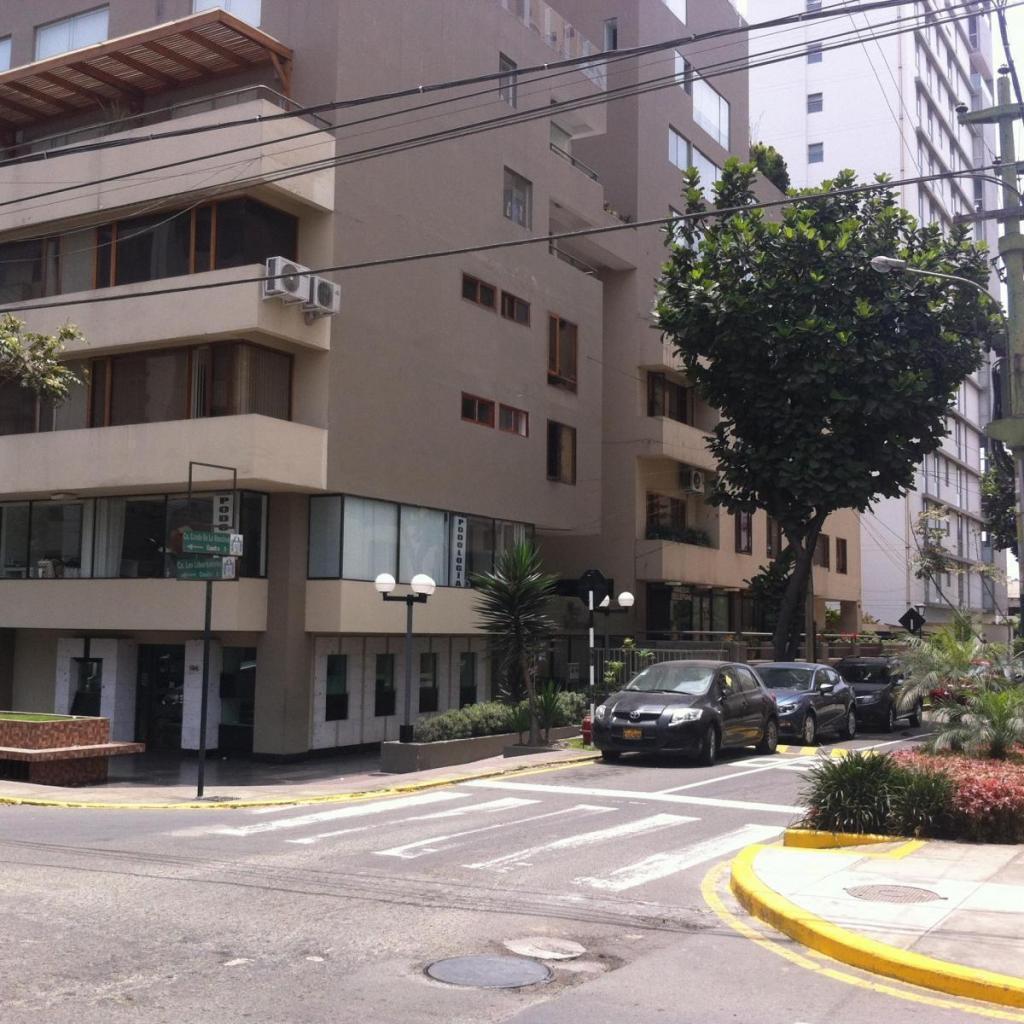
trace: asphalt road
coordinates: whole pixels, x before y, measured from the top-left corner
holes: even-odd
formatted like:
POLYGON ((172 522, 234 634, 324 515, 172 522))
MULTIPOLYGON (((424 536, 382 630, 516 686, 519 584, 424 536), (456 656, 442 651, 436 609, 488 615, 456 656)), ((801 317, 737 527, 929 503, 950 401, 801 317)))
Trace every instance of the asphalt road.
MULTIPOLYGON (((230 811, 103 811, 0 807, 0 1019, 5 1024, 350 1022, 562 1024, 566 1022, 824 1024, 866 1024, 886 1017, 911 1024, 947 1024, 987 1017, 1024 1021, 1020 1016, 890 983, 809 954, 746 918, 726 891, 724 865, 736 850, 751 842, 771 840, 798 817, 801 777, 812 759, 794 753, 761 758, 751 751, 728 756, 711 769, 630 759, 463 784, 404 797, 333 805, 230 811), (512 990, 455 987, 429 980, 423 969, 438 958, 507 953, 506 941, 573 940, 585 949, 577 959, 553 964, 550 982, 512 990)), ((869 737, 842 746, 889 744, 892 737, 869 737)))

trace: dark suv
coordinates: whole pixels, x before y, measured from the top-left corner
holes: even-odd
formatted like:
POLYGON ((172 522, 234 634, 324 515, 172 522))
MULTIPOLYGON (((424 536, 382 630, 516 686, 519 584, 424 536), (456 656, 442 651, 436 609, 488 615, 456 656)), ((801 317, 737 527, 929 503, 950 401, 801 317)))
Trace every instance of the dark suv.
POLYGON ((754 670, 747 665, 714 661, 670 661, 652 665, 640 672, 623 690, 611 695, 595 709, 592 739, 606 761, 617 760, 624 751, 676 751, 695 756, 701 764, 712 766, 721 747, 755 745, 760 753, 774 754, 778 741, 778 716, 775 701, 754 670))
POLYGON ((864 725, 875 724, 887 732, 893 732, 898 718, 906 718, 911 726, 916 727, 922 723, 922 702, 920 698, 908 706, 903 697, 903 673, 898 659, 887 657, 850 657, 841 660, 833 667, 854 690, 857 720, 864 725))

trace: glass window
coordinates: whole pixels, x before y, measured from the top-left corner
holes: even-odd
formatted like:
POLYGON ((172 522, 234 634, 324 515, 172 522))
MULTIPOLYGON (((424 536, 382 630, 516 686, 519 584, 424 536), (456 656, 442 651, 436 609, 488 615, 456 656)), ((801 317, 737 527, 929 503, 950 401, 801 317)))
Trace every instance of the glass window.
POLYGON ((93 717, 98 717, 101 713, 102 675, 102 659, 88 658, 76 658, 72 660, 75 689, 69 714, 93 717))
POLYGON ((325 721, 333 721, 344 720, 348 718, 347 662, 347 655, 341 654, 329 654, 326 660, 325 715, 325 721))
POLYGON ((648 404, 647 415, 653 417, 665 416, 682 423, 690 423, 688 389, 683 385, 667 379, 665 375, 660 373, 648 373, 648 383, 647 396, 648 404))
POLYGON ((128 284, 188 274, 189 270, 189 255, 191 227, 190 217, 162 213, 117 222, 114 273, 114 283, 118 285, 128 284))
POLYGON ((502 404, 499 408, 499 416, 498 425, 500 430, 516 434, 523 437, 528 436, 528 412, 502 404))
POLYGON ((738 554, 752 554, 752 514, 748 512, 737 512, 735 516, 735 549, 738 554))
POLYGON ((374 711, 375 717, 387 717, 395 714, 396 697, 394 679, 394 654, 390 653, 376 654, 375 669, 375 704, 374 711))
POLYGON ((377 575, 385 572, 394 574, 396 570, 398 532, 398 506, 391 503, 362 498, 346 497, 344 503, 343 547, 342 574, 345 579, 374 580, 377 575))
POLYGON ((35 43, 35 60, 42 60, 66 52, 101 42, 108 38, 108 6, 80 13, 36 28, 35 43))
POLYGON ((516 75, 517 63, 504 54, 499 54, 499 71, 502 75, 499 79, 499 96, 510 106, 514 108, 517 106, 517 84, 516 75))
POLYGON ((720 168, 695 146, 690 148, 692 165, 698 170, 700 177, 700 181, 704 188, 705 194, 710 194, 712 184, 718 181, 720 176, 720 168))
POLYGON ((342 497, 338 495, 327 495, 310 497, 308 576, 313 579, 322 578, 337 578, 341 576, 341 553, 342 497))
POLYGON ((493 427, 495 420, 495 406, 494 401, 463 393, 461 397, 461 419, 488 427, 493 427))
POLYGON ((823 143, 812 143, 808 145, 808 163, 820 163, 824 161, 823 143))
POLYGON ((162 496, 154 498, 133 498, 113 497, 97 499, 95 515, 94 576, 98 578, 159 578, 171 573, 172 567, 168 564, 165 568, 167 500, 162 496))
POLYGON ((727 100, 705 81, 699 77, 694 80, 692 89, 693 101, 693 117, 697 124, 702 128, 724 148, 729 148, 729 128, 730 106, 727 100))
POLYGON ((514 295, 503 290, 501 300, 501 313, 503 317, 524 325, 530 325, 530 304, 514 295))
POLYGON ((460 653, 459 681, 460 687, 459 704, 460 708, 477 702, 477 652, 465 651, 460 653))
POLYGON ((687 0, 662 0, 665 5, 681 22, 685 23, 687 16, 687 0))
POLYGON ((264 264, 269 256, 281 256, 295 260, 297 251, 297 220, 294 216, 247 197, 216 203, 216 239, 215 268, 221 269, 252 264, 264 264))
POLYGON ((576 325, 552 314, 549 318, 549 350, 548 383, 575 391, 577 387, 577 365, 578 329, 576 325))
POLYGON ((496 309, 496 288, 468 274, 463 274, 462 297, 492 310, 496 309))
POLYGON ((214 8, 222 8, 242 20, 253 26, 258 27, 261 22, 261 0, 193 0, 193 12, 197 13, 214 8))
POLYGON ((0 246, 0 303, 14 303, 41 297, 44 293, 44 239, 10 242, 0 246))
POLYGON ((60 578, 69 574, 64 570, 69 569, 72 576, 80 576, 81 566, 83 507, 82 502, 64 503, 38 501, 31 504, 29 575, 38 578, 60 578))
POLYGON ((419 713, 434 712, 438 710, 439 702, 439 694, 437 680, 437 670, 438 658, 436 652, 421 652, 419 667, 419 696, 418 709, 419 713))
POLYGON ((168 351, 144 352, 114 357, 111 361, 110 425, 120 425, 168 421, 187 418, 188 376, 188 362, 186 349, 168 351))
POLYGON ((618 29, 617 18, 611 18, 603 21, 603 50, 608 51, 618 50, 618 29))
POLYGON ((493 569, 495 544, 494 529, 494 520, 476 516, 466 516, 466 566, 467 578, 471 580, 473 575, 489 572, 493 569))
POLYGON ((676 81, 679 86, 683 88, 686 93, 692 93, 692 68, 684 55, 676 49, 673 53, 674 69, 676 81))
POLYGON ((837 573, 844 574, 848 574, 848 564, 847 543, 846 539, 841 538, 837 538, 836 543, 836 569, 837 573))
POLYGON ((11 67, 11 36, 0 39, 0 71, 7 70, 11 67))
POLYGON ((28 547, 30 507, 28 502, 16 504, 6 504, 0 507, 0 563, 3 578, 25 578, 28 574, 28 547))
MULTIPOLYGON (((59 239, 59 293, 64 294, 93 290, 94 285, 97 233, 94 227, 78 231, 65 233, 59 239)), ((109 263, 109 250, 103 250, 99 255, 109 263)))
MULTIPOLYGON (((289 354, 255 345, 241 343, 231 347, 234 359, 233 378, 230 383, 233 394, 233 402, 228 403, 229 414, 258 414, 286 420, 290 419, 291 393, 291 358, 289 354)), ((214 387, 224 386, 217 380, 217 365, 215 361, 214 387)))
POLYGON ((806 55, 808 64, 817 63, 821 63, 823 59, 823 44, 820 42, 814 42, 807 45, 806 55))
POLYGON ((808 94, 807 99, 807 113, 823 112, 823 93, 816 93, 808 94))
POLYGON ((0 435, 32 433, 37 430, 37 408, 38 404, 36 396, 30 389, 13 382, 0 383, 0 435))
POLYGON ((523 227, 530 228, 532 224, 532 182, 506 167, 504 173, 503 211, 506 218, 523 227))
POLYGON ((830 564, 830 539, 828 535, 820 534, 818 538, 812 560, 814 565, 825 568, 828 568, 830 564))
POLYGON ((668 159, 673 165, 682 170, 687 170, 690 164, 689 144, 685 137, 673 128, 669 128, 669 152, 668 159))
POLYGON ((518 545, 528 540, 528 532, 525 524, 516 522, 497 520, 495 524, 495 551, 499 552, 518 545))
POLYGON ((432 509, 412 506, 402 506, 400 512, 399 570, 398 581, 405 583, 411 581, 413 574, 426 573, 439 585, 448 585, 448 557, 449 517, 445 512, 432 509))
POLYGON ((576 429, 566 425, 548 420, 547 455, 547 477, 550 480, 570 484, 576 484, 576 429))

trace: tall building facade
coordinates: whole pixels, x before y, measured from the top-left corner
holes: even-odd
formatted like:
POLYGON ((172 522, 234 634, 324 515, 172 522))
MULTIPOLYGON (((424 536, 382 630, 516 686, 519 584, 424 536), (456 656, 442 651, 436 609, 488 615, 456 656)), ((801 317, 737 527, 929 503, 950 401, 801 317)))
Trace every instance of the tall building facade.
MULTIPOLYGON (((56 409, 11 386, 0 395, 0 706, 109 715, 115 737, 170 749, 198 747, 204 584, 180 579, 182 528, 234 521, 245 538, 236 581, 215 583, 208 747, 283 756, 396 738, 405 707, 402 605, 382 603, 372 580, 389 572, 403 589, 418 572, 436 580, 437 592, 415 611, 411 712, 421 716, 488 697, 495 682, 469 584, 507 544, 535 536, 551 569, 566 577, 595 566, 640 598, 623 629, 665 638, 743 630, 752 614, 742 583, 770 553, 772 533, 759 518, 734 520, 703 504, 700 474, 714 471, 702 443, 715 414, 699 404, 651 321, 662 234, 627 229, 634 219, 671 213, 688 162, 713 170, 747 147, 746 77, 736 74, 715 88, 683 70, 684 53, 528 76, 517 69, 738 22, 728 0, 697 4, 648 0, 550 5, 539 0, 451 0, 442 5, 324 0, 118 0, 81 11, 74 0, 0 1, 0 135, 7 185, 0 213, 0 308, 19 309, 30 330, 51 331, 71 320, 82 332, 64 355, 86 383, 56 409), (497 83, 282 117, 300 106, 413 90, 422 84, 500 72, 497 83), (392 258, 588 228, 619 227, 613 233, 401 263, 392 258), (607 91, 663 72, 678 69, 678 87, 612 101, 607 91), (321 287, 294 302, 305 270, 380 262, 324 275, 321 287), (466 130, 502 116, 518 121, 486 133, 466 130), (270 285, 267 267, 298 270, 270 285), (199 496, 186 500, 190 462, 199 496)), ((855 517, 839 517, 815 584, 855 622, 860 567, 855 517)), ((568 681, 579 658, 567 643, 548 669, 568 681)), ((563 629, 579 628, 579 610, 565 606, 563 629)))
MULTIPOLYGON (((751 127, 753 139, 774 145, 785 157, 794 187, 815 186, 845 168, 854 169, 863 181, 882 171, 897 179, 948 173, 948 177, 900 186, 901 204, 923 223, 935 223, 947 231, 956 223, 971 223, 975 239, 997 252, 996 222, 974 219, 975 211, 1000 207, 998 185, 969 172, 992 165, 997 153, 993 126, 959 126, 956 109, 961 103, 975 110, 993 105, 992 24, 983 4, 974 12, 941 0, 927 0, 917 5, 868 13, 847 12, 786 30, 765 30, 752 36, 751 127), (770 64, 781 47, 797 58, 770 64)), ((892 624, 911 606, 921 608, 929 622, 948 621, 956 606, 993 627, 1006 616, 1005 555, 992 549, 982 520, 980 478, 986 466, 985 426, 993 417, 993 365, 986 356, 986 365, 962 384, 947 417, 948 434, 941 448, 918 469, 915 489, 902 499, 885 499, 860 520, 864 612, 883 623, 892 624), (958 573, 923 580, 916 577, 922 515, 948 533, 945 545, 961 567, 958 573)), ((822 4, 795 0, 749 0, 751 21, 822 9, 822 4)), ((989 288, 998 299, 999 283, 994 267, 989 288)))

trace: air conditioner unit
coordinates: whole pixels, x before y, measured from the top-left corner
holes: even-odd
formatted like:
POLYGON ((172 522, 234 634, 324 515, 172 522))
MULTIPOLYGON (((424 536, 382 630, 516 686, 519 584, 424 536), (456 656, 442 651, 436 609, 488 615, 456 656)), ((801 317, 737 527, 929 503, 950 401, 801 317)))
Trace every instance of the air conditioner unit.
POLYGON ((699 470, 692 469, 688 467, 681 467, 680 472, 680 488, 685 491, 693 493, 704 493, 705 487, 704 474, 699 470))
POLYGON ((303 304, 304 310, 317 316, 337 315, 340 311, 341 301, 341 286, 324 278, 313 275, 309 279, 309 288, 307 297, 303 304))
POLYGON ((269 257, 266 263, 267 278, 262 284, 262 299, 277 298, 287 302, 307 302, 309 294, 311 277, 309 269, 295 262, 282 257, 269 257))

